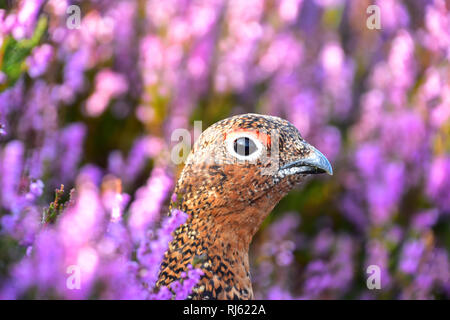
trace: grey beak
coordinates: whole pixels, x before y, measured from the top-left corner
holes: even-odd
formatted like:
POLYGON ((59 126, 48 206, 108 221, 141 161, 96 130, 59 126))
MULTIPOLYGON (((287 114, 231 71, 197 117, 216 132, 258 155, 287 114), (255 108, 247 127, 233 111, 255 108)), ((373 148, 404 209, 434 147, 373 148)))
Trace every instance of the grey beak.
POLYGON ((333 170, 331 165, 327 158, 318 150, 314 147, 310 145, 307 146, 311 151, 307 158, 300 159, 293 162, 289 163, 279 169, 286 171, 290 169, 292 172, 292 170, 296 173, 309 174, 313 174, 328 173, 329 175, 333 175, 333 170))

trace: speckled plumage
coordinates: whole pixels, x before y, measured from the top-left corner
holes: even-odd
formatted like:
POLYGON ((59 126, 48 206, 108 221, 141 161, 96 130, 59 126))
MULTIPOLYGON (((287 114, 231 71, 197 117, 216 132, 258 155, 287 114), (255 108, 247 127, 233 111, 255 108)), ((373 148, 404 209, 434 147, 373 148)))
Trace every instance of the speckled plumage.
POLYGON ((189 215, 188 220, 175 231, 174 237, 162 263, 157 286, 170 286, 190 264, 202 269, 204 274, 190 296, 193 299, 253 299, 253 294, 249 268, 248 249, 253 236, 265 218, 279 201, 297 184, 305 178, 304 168, 309 168, 309 173, 331 172, 331 167, 307 165, 299 160, 310 159, 312 154, 321 158, 329 166, 328 162, 316 149, 305 142, 296 128, 286 120, 276 117, 253 114, 244 114, 225 119, 216 123, 203 132, 190 153, 175 189, 179 201, 171 205, 180 209, 189 215), (228 139, 232 139, 242 133, 248 134, 258 140, 264 147, 263 153, 254 161, 237 160, 227 148, 228 139), (268 175, 266 171, 273 162, 276 158, 280 163, 268 175), (280 171, 284 166, 289 168, 280 171), (273 160, 267 160, 266 155, 273 160))

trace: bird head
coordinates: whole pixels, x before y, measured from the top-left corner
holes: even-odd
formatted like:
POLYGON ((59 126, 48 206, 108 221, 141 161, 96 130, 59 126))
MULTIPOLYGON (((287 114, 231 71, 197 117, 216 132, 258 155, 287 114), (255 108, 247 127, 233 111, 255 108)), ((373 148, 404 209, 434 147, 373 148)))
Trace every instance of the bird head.
POLYGON ((238 228, 249 225, 251 236, 256 231, 262 221, 278 202, 284 196, 307 176, 313 174, 327 173, 332 175, 332 166, 323 154, 303 139, 297 128, 287 121, 277 117, 255 114, 242 114, 219 121, 208 128, 200 135, 187 159, 176 189, 177 194, 181 197, 183 205, 181 209, 200 214, 206 212, 216 219, 238 228))

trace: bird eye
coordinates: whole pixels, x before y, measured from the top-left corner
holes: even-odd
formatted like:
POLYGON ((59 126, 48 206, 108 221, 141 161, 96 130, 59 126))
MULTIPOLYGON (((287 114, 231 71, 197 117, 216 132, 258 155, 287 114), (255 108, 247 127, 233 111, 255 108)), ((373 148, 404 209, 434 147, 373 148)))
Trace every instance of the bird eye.
POLYGON ((256 134, 252 132, 241 132, 239 131, 230 133, 226 139, 226 147, 229 154, 234 157, 241 161, 249 161, 251 162, 259 159, 264 149, 263 145, 256 134))
POLYGON ((257 149, 257 147, 253 140, 247 137, 239 137, 241 138, 237 138, 234 142, 234 151, 238 154, 242 156, 248 156, 254 153, 257 149))

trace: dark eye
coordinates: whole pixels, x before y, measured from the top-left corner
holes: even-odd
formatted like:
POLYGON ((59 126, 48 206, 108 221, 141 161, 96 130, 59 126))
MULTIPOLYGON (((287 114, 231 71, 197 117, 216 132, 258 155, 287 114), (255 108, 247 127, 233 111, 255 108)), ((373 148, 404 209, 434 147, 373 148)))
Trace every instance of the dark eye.
POLYGON ((255 144, 250 138, 246 137, 240 137, 234 141, 234 151, 238 154, 242 156, 246 156, 250 155, 256 151, 257 150, 257 146, 255 144))

